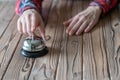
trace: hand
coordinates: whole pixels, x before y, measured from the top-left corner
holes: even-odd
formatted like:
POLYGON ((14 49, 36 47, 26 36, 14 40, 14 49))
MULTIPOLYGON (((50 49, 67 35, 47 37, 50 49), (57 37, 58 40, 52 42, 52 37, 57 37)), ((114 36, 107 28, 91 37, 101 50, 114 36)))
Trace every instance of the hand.
POLYGON ((21 17, 18 19, 17 25, 18 31, 22 33, 27 34, 30 36, 31 36, 36 29, 36 28, 40 29, 40 33, 43 39, 45 35, 45 33, 44 24, 41 16, 37 11, 33 9, 29 9, 29 10, 24 11, 22 15, 23 16, 19 16, 21 17))
POLYGON ((63 24, 67 27, 66 29, 66 33, 70 34, 68 35, 74 35, 72 34, 79 35, 83 32, 89 32, 97 23, 100 17, 102 11, 101 11, 100 7, 96 6, 89 6, 87 9, 79 13, 75 16, 67 21, 66 20, 63 24))

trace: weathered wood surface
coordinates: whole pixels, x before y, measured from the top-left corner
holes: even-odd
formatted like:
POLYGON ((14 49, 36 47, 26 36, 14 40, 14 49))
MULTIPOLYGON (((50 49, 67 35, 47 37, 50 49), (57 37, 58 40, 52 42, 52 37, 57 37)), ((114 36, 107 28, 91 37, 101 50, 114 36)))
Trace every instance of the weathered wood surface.
POLYGON ((21 47, 26 36, 19 34, 17 31, 16 25, 18 17, 15 13, 14 10, 15 6, 15 2, 0 2, 0 80, 120 80, 120 8, 117 6, 115 10, 114 10, 99 21, 99 22, 91 32, 82 34, 83 35, 77 36, 68 36, 65 32, 65 27, 64 29, 62 22, 70 18, 79 12, 85 9, 89 2, 90 1, 84 0, 81 1, 77 0, 74 1, 70 0, 45 0, 43 3, 43 12, 45 21, 46 29, 46 34, 50 36, 51 38, 50 40, 46 42, 46 44, 49 48, 49 53, 45 56, 40 58, 34 59, 32 59, 26 58, 20 55, 20 53, 21 47))

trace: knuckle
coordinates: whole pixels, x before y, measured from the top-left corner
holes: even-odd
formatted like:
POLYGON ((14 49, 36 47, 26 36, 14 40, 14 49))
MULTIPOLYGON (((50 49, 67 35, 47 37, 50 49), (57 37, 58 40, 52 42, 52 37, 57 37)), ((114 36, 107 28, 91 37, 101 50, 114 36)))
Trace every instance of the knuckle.
POLYGON ((27 34, 27 32, 25 31, 22 32, 25 34, 27 34))
POLYGON ((27 29, 27 33, 30 33, 32 31, 29 29, 27 29))
POLYGON ((71 32, 74 32, 75 30, 75 28, 71 29, 71 32))
POLYGON ((31 28, 31 29, 32 33, 35 29, 35 27, 31 28))

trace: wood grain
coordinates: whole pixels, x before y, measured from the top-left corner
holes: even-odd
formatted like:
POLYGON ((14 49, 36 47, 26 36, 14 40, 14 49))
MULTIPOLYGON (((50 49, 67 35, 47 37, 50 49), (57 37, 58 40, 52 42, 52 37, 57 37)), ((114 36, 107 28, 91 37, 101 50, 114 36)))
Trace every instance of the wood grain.
POLYGON ((0 10, 0 39, 3 34, 5 30, 9 24, 15 13, 14 9, 15 5, 15 2, 2 2, 3 5, 1 5, 0 10))
POLYGON ((13 80, 28 80, 30 72, 34 62, 34 59, 25 58, 20 54, 21 52, 21 47, 23 44, 23 42, 26 36, 22 36, 20 41, 19 42, 18 48, 17 46, 15 53, 14 51, 14 55, 11 61, 11 63, 10 63, 8 68, 3 78, 3 80, 10 80, 8 79, 13 80), (12 75, 11 73, 12 71, 12 75))
POLYGON ((45 25, 47 24, 47 22, 50 10, 52 3, 53 0, 43 0, 42 5, 42 13, 45 25))
MULTIPOLYGON (((65 30, 64 30, 62 43, 61 44, 61 50, 59 60, 57 71, 56 78, 56 80, 81 80, 82 78, 82 36, 79 37, 75 36, 71 36, 71 37, 66 34, 65 30)), ((63 14, 67 14, 67 16, 63 16, 67 19, 71 18, 73 16, 82 10, 82 9, 83 8, 79 9, 79 5, 81 5, 83 4, 78 2, 80 1, 71 2, 73 1, 66 1, 66 5, 65 3, 66 8, 63 8, 65 9, 60 12, 62 13, 61 14, 63 13, 63 14), (64 11, 65 10, 67 12, 69 13, 64 13, 64 11), (71 11, 70 8, 72 9, 72 13, 70 14, 71 11)))
POLYGON ((6 3, 4 2, 0 2, 0 10, 1 12, 3 8, 3 6, 4 8, 6 3))
POLYGON ((115 10, 109 13, 103 18, 101 18, 99 22, 91 32, 87 33, 83 33, 82 35, 78 36, 68 36, 66 33, 65 29, 67 29, 63 26, 63 22, 74 16, 78 13, 84 10, 88 5, 90 1, 91 0, 81 0, 83 1, 75 0, 44 0, 43 3, 43 13, 42 13, 45 21, 46 31, 46 35, 50 36, 50 41, 49 39, 46 43, 49 49, 49 53, 43 57, 32 59, 26 58, 21 55, 20 55, 23 42, 26 36, 27 35, 22 35, 18 33, 16 26, 17 21, 18 17, 13 11, 14 11, 14 2, 0 2, 0 35, 0 80, 120 80, 120 26, 120 7, 116 6, 115 10))
POLYGON ((119 13, 117 9, 116 10, 116 11, 110 15, 109 19, 108 17, 109 21, 110 22, 107 22, 105 26, 106 26, 104 30, 104 35, 106 38, 105 37, 106 44, 105 42, 107 55, 109 65, 109 69, 110 75, 111 80, 119 80, 120 78, 120 77, 119 74, 120 76, 119 70, 120 72, 119 61, 120 47, 119 49, 120 45, 120 39, 119 41, 120 37, 118 34, 120 34, 120 28, 119 30, 120 24, 119 26, 120 21, 118 15, 119 17, 118 13, 119 13))
POLYGON ((14 17, 13 21, 11 22, 5 32, 0 40, 0 80, 2 78, 2 74, 3 76, 5 72, 7 68, 7 66, 8 66, 10 61, 11 61, 13 54, 17 46, 18 42, 20 38, 20 34, 18 34, 16 28, 15 24, 16 24, 17 17, 18 16, 14 17))

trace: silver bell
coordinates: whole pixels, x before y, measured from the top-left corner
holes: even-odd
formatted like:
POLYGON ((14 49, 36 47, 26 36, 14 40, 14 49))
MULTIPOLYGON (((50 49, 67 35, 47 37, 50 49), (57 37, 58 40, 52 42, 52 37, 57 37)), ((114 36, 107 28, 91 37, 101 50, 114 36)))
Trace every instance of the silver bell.
POLYGON ((22 47, 24 50, 32 52, 39 51, 45 48, 45 45, 41 38, 37 38, 33 40, 29 38, 26 38, 23 44, 23 47, 22 47))
POLYGON ((33 38, 29 38, 29 37, 25 39, 24 44, 23 42, 22 52, 21 52, 23 56, 31 58, 34 58, 42 56, 48 53, 48 48, 46 47, 42 38, 35 36, 31 37, 33 38))

